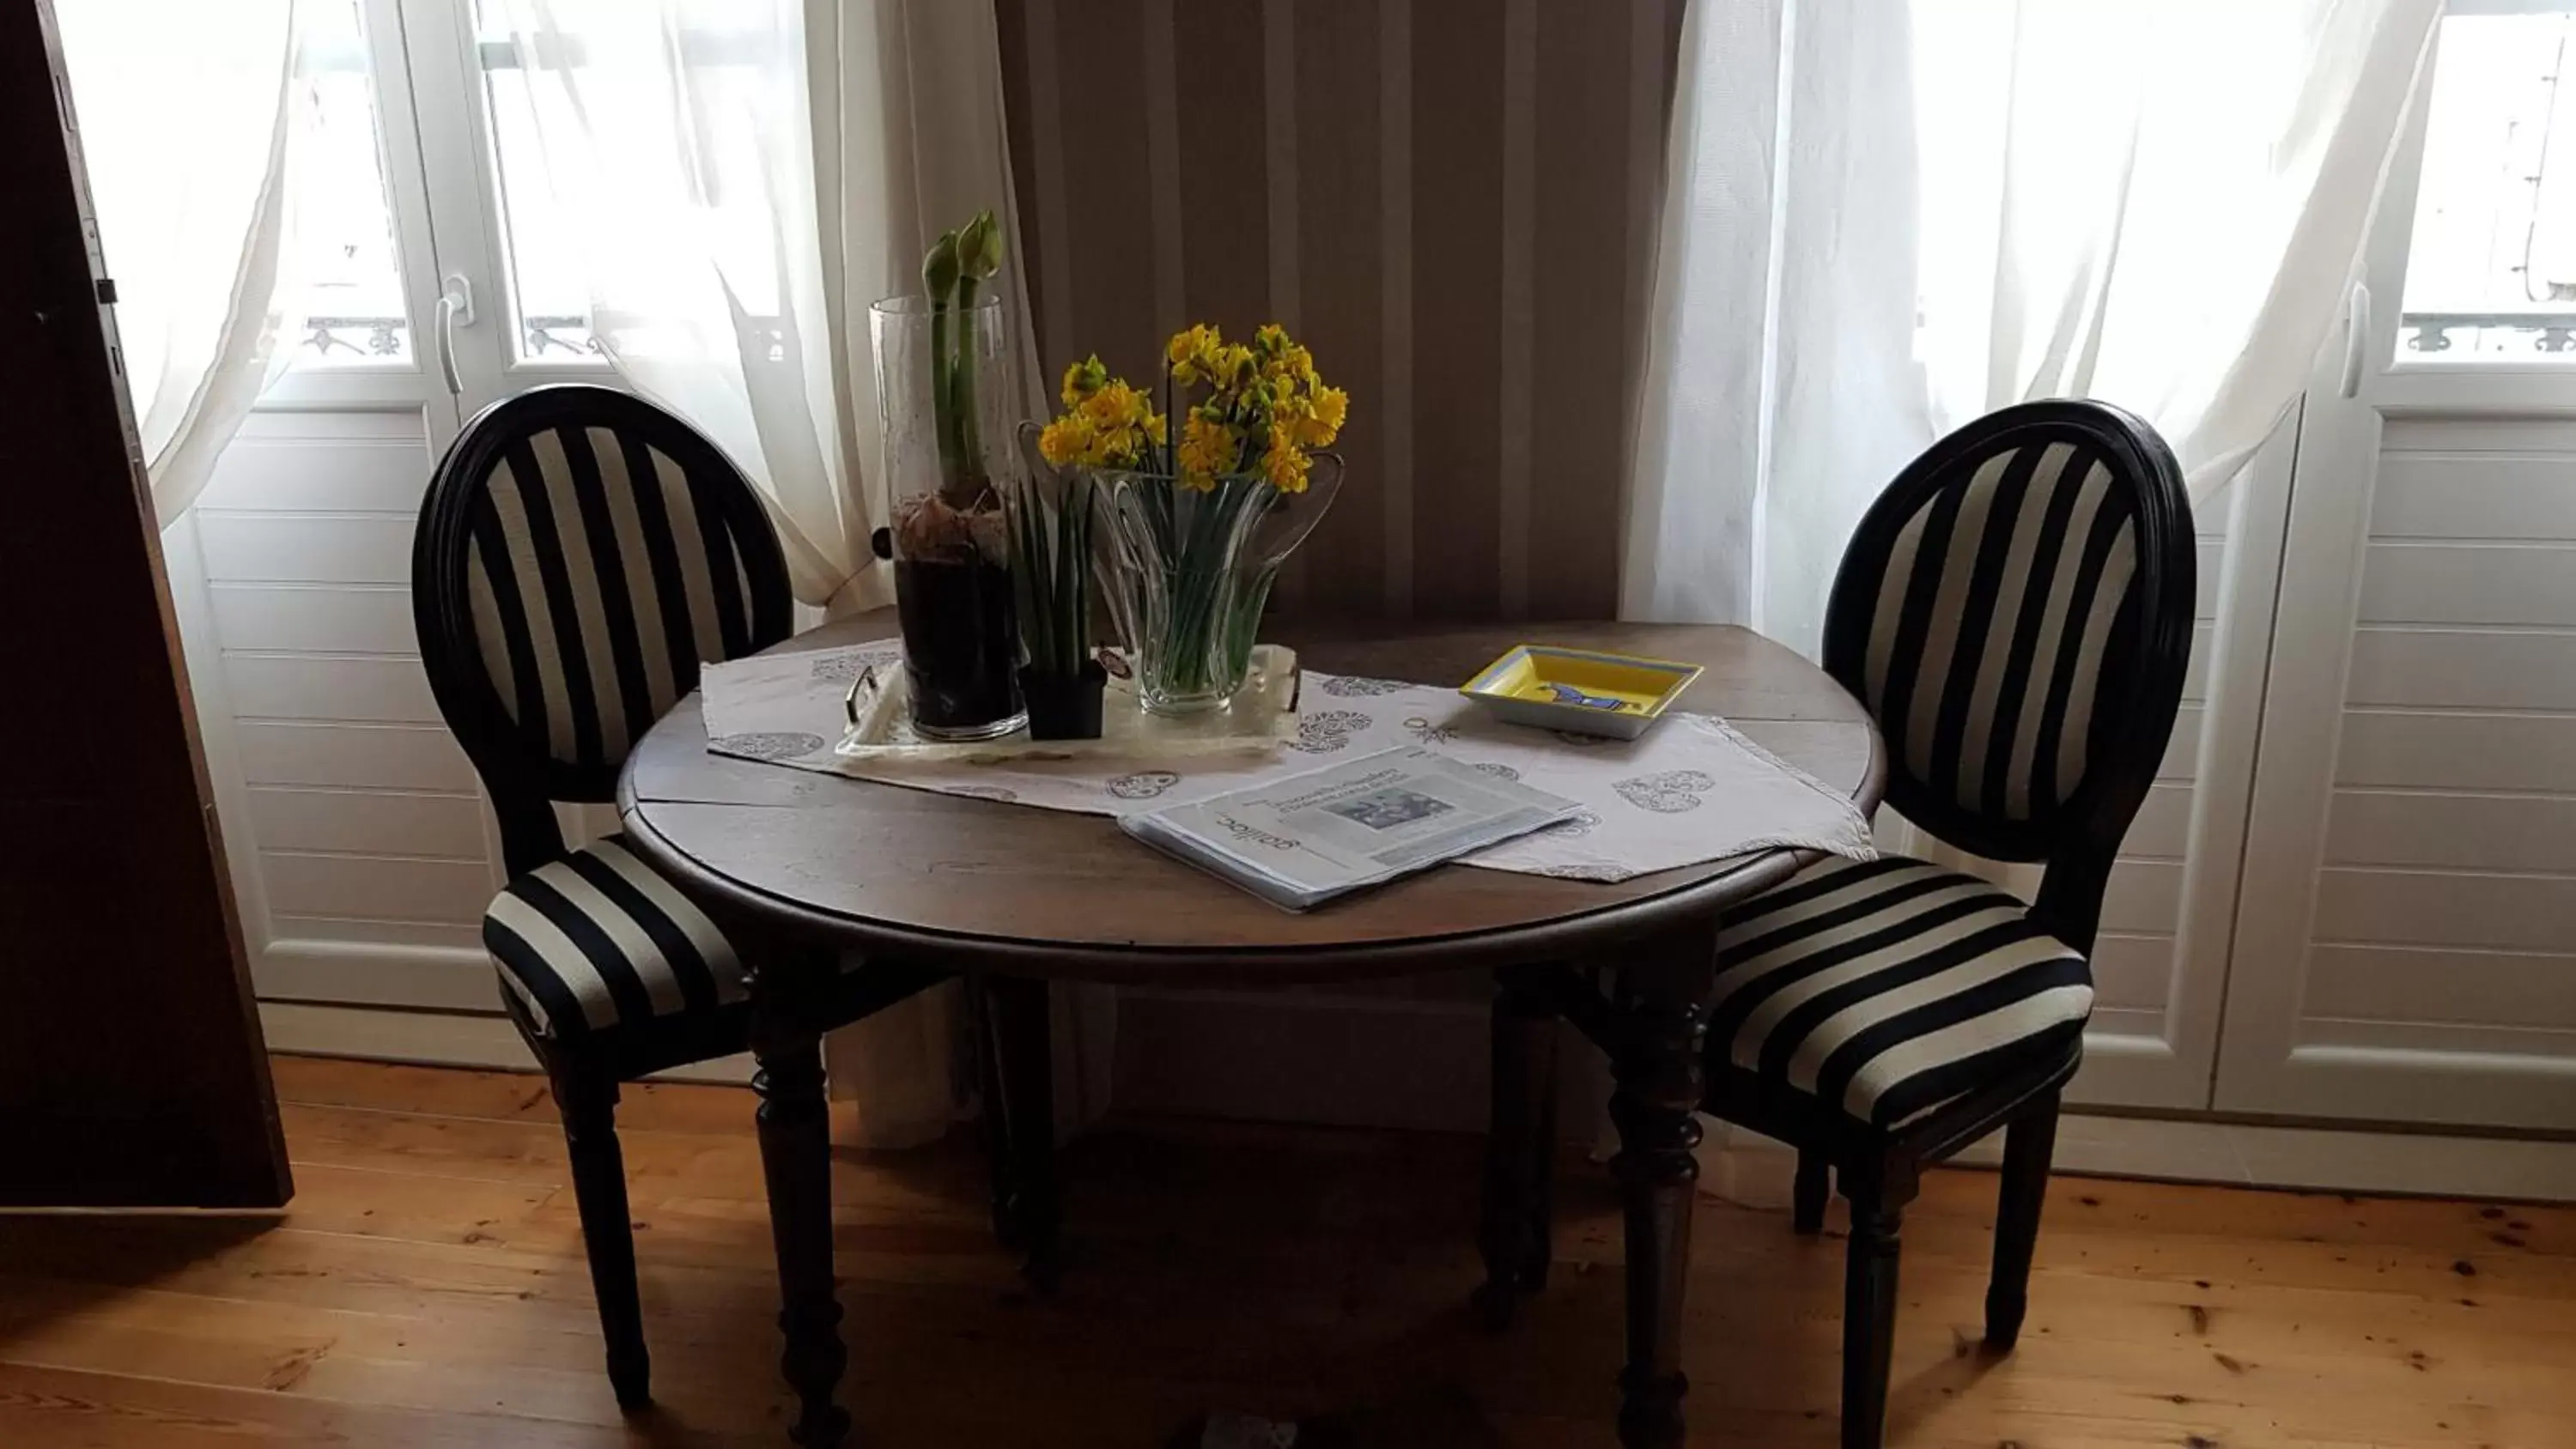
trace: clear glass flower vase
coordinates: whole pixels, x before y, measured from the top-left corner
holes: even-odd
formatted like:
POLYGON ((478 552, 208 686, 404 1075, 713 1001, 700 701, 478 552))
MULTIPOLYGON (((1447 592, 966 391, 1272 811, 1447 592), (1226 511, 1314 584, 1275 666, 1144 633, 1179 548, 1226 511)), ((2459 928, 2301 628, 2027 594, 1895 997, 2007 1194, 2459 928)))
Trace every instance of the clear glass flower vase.
POLYGON ((936 316, 923 297, 895 297, 872 304, 870 318, 883 462, 892 509, 884 552, 891 558, 915 728, 923 738, 958 741, 997 738, 1026 723, 1017 672, 1021 654, 1001 488, 1017 464, 1002 383, 1009 356, 1002 308, 995 297, 936 316), (972 359, 961 396, 967 421, 962 449, 953 433, 944 452, 934 392, 940 338, 950 338, 947 355, 972 359))
POLYGON ((1346 469, 1338 454, 1318 452, 1304 490, 1285 494, 1257 475, 1229 475, 1200 490, 1168 475, 1109 469, 1099 474, 1105 535, 1102 586, 1136 676, 1137 693, 1145 709, 1163 715, 1194 714, 1224 707, 1244 684, 1266 602, 1282 563, 1313 529, 1338 492, 1346 469))

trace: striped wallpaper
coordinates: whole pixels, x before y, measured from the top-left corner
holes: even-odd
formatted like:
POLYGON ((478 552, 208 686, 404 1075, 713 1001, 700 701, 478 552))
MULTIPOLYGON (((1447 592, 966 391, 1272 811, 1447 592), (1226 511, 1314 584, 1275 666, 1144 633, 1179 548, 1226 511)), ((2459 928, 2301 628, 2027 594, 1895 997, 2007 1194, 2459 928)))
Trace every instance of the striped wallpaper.
POLYGON ((1091 351, 1132 378, 1152 372, 1161 340, 1189 321, 1214 321, 1232 336, 1277 319, 1311 346, 1325 375, 1354 396, 1340 448, 1352 465, 1340 499, 1282 578, 1278 606, 1313 616, 1480 619, 1612 616, 1616 608, 1621 494, 1683 0, 997 0, 1017 195, 1041 357, 1050 376, 1091 351))

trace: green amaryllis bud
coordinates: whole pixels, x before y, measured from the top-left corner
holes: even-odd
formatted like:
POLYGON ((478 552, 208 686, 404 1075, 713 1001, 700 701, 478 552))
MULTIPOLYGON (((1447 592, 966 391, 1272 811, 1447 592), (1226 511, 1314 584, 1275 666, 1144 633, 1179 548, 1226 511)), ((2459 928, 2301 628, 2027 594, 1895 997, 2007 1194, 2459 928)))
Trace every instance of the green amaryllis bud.
POLYGON ((999 225, 991 210, 987 209, 978 213, 957 235, 957 259, 962 276, 979 281, 988 279, 998 274, 1004 259, 1003 239, 999 225))
POLYGON ((942 234, 925 255, 922 272, 925 289, 935 309, 945 306, 956 289, 961 272, 958 232, 950 231, 942 234))

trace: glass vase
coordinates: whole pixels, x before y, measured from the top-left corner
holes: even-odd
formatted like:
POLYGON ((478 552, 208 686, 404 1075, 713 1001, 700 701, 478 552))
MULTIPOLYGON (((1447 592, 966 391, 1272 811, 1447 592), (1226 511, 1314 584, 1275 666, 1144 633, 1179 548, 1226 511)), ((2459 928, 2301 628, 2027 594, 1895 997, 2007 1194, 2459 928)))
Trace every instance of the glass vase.
POLYGON ((1011 733, 1027 723, 1017 677, 1021 651, 1009 564, 1009 533, 999 484, 1013 465, 1009 411, 1001 389, 1009 356, 998 297, 936 316, 925 297, 895 297, 871 305, 870 322, 881 433, 882 469, 891 503, 886 551, 891 558, 915 730, 924 738, 949 741, 990 739, 1011 733), (959 402, 960 422, 944 440, 933 390, 945 384, 959 402))
POLYGON ((1104 589, 1133 667, 1140 701, 1147 710, 1164 715, 1188 715, 1224 707, 1243 686, 1264 608, 1281 563, 1309 534, 1337 493, 1345 470, 1339 455, 1316 452, 1305 490, 1284 494, 1258 475, 1227 475, 1201 490, 1168 475, 1116 469, 1098 474, 1107 546, 1101 550, 1104 589))

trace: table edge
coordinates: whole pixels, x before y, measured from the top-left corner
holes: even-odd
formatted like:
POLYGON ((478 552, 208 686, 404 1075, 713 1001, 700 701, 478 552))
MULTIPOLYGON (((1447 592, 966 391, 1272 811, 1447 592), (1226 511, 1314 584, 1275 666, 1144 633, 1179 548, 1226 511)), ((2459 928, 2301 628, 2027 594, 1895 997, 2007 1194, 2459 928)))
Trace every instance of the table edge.
POLYGON ((1777 848, 1748 859, 1737 869, 1662 892, 1544 921, 1394 940, 1332 944, 1290 943, 1273 946, 1192 947, 1061 942, 945 931, 832 913, 749 885, 703 866, 620 803, 628 844, 695 898, 716 904, 716 913, 754 917, 766 929, 885 955, 935 960, 959 968, 1021 976, 1136 985, 1155 984, 1187 971, 1194 985, 1300 984, 1429 973, 1513 962, 1596 957, 1609 947, 1682 925, 1773 887, 1822 854, 1777 848))
MULTIPOLYGON (((1192 986, 1303 984, 1416 974, 1537 960, 1597 957, 1607 948, 1679 926, 1769 889, 1822 857, 1823 852, 1775 848, 1745 859, 1739 867, 1663 891, 1545 920, 1422 937, 1333 944, 1293 943, 1271 946, 1195 947, 1046 941, 910 926, 832 912, 745 883, 699 862, 652 826, 635 791, 632 753, 618 776, 613 798, 627 842, 692 896, 774 931, 872 952, 933 960, 962 970, 1125 985, 1164 984, 1176 972, 1189 972, 1192 986)), ((1867 734, 1869 763, 1849 798, 1867 820, 1884 801, 1889 769, 1884 735, 1865 712, 1850 724, 1867 734)), ((691 690, 669 713, 700 707, 701 691, 691 690)))

